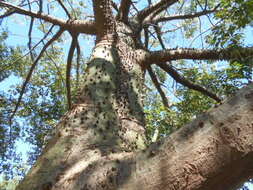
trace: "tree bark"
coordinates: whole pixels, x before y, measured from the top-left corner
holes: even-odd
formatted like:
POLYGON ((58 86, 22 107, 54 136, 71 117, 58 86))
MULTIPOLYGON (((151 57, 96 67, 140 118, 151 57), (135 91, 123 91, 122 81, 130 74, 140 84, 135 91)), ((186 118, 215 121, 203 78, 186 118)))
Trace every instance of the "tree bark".
MULTIPOLYGON (((97 162, 106 163, 102 160, 112 155, 118 156, 127 155, 136 150, 146 148, 146 143, 144 125, 143 100, 143 71, 140 65, 136 61, 133 49, 134 43, 125 35, 118 36, 111 35, 112 28, 107 30, 104 30, 98 38, 87 67, 83 87, 79 94, 77 101, 69 112, 67 112, 56 127, 56 135, 45 148, 42 154, 25 179, 16 189, 32 189, 36 190, 55 189, 82 189, 86 185, 91 189, 95 189, 104 184, 106 179, 108 168, 103 168, 95 178, 89 178, 95 174, 90 167, 97 167, 97 162), (69 182, 69 177, 76 172, 86 174, 87 182, 80 184, 75 184, 75 179, 71 185, 69 182), (132 44, 132 47, 126 44, 126 40, 128 44, 132 44), (80 161, 82 166, 77 165, 80 161)), ((123 27, 120 24, 116 30, 127 30, 127 27, 123 27)))

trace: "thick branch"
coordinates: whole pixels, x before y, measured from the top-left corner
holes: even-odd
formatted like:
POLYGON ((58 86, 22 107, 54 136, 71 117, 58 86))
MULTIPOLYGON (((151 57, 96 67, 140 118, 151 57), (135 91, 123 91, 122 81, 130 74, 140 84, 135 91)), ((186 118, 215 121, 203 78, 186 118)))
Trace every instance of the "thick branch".
POLYGON ((114 17, 112 13, 112 1, 110 0, 93 0, 93 7, 95 19, 96 26, 97 32, 97 37, 96 41, 98 42, 102 40, 107 40, 111 41, 115 39, 115 34, 116 36, 115 29, 115 22, 114 17))
POLYGON ((221 100, 218 96, 213 93, 209 91, 203 87, 197 84, 195 84, 188 80, 184 77, 179 74, 171 65, 162 63, 156 63, 157 65, 165 71, 177 82, 189 88, 197 91, 215 100, 220 103, 221 101, 221 100))
POLYGON ((96 33, 94 21, 75 20, 71 21, 66 21, 46 14, 33 12, 34 11, 29 11, 20 7, 14 5, 9 3, 0 1, 0 6, 5 7, 12 9, 16 13, 32 17, 44 20, 45 21, 49 22, 55 25, 57 25, 65 29, 66 30, 73 30, 77 31, 81 33, 89 34, 93 34, 94 35, 96 33))
POLYGON ((137 50, 140 54, 144 55, 140 57, 140 61, 147 65, 156 62, 165 62, 173 60, 187 59, 196 60, 225 60, 240 59, 244 59, 252 57, 253 53, 253 47, 239 48, 230 48, 213 50, 209 49, 196 49, 184 48, 170 49, 157 51, 149 52, 145 52, 141 50, 137 50))
MULTIPOLYGON (((64 31, 60 29, 45 45, 42 49, 40 53, 36 59, 33 63, 30 69, 22 86, 22 87, 17 103, 13 112, 10 118, 10 124, 12 120, 15 115, 16 111, 17 111, 22 99, 23 95, 25 91, 25 89, 28 83, 29 82, 33 72, 38 63, 40 59, 43 55, 47 48, 56 40, 60 37, 63 32, 64 31)), ((49 34, 47 32, 47 34, 45 36, 49 34)))
POLYGON ((165 94, 163 91, 157 78, 150 65, 147 69, 152 81, 154 84, 160 95, 162 99, 162 101, 164 105, 164 106, 168 108, 169 106, 169 104, 165 94))
POLYGON ((119 8, 119 12, 117 18, 119 20, 125 23, 129 22, 128 21, 128 17, 130 9, 130 8, 132 1, 130 0, 121 0, 121 3, 119 8))

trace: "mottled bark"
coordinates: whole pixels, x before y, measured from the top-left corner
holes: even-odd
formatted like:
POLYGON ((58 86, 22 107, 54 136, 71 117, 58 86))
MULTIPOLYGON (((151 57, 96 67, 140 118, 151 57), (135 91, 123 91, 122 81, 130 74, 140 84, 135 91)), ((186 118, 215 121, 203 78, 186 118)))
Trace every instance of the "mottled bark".
MULTIPOLYGON (((86 71, 83 87, 78 96, 77 102, 73 105, 71 110, 65 114, 61 121, 56 128, 57 131, 55 136, 46 147, 43 153, 25 179, 17 189, 30 189, 43 190, 48 188, 53 189, 82 189, 85 185, 89 185, 91 189, 99 186, 103 186, 108 169, 101 168, 100 174, 93 179, 89 176, 96 175, 93 170, 89 171, 90 167, 98 167, 98 162, 104 163, 103 159, 112 156, 120 156, 139 149, 145 149, 146 145, 144 125, 144 118, 142 97, 143 93, 143 71, 136 61, 134 52, 132 48, 134 44, 128 36, 121 35, 116 42, 106 38, 106 37, 99 41, 94 48, 86 71), (77 184, 72 175, 84 178, 81 183, 77 184), (82 174, 78 176, 76 172, 82 174)), ((117 31, 121 30, 131 30, 119 23, 117 31)))

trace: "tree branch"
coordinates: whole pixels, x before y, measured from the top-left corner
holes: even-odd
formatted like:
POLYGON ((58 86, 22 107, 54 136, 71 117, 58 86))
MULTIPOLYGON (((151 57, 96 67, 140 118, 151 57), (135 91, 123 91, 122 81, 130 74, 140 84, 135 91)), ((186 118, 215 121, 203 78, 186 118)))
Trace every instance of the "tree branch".
POLYGON ((2 19, 6 17, 11 16, 11 15, 17 13, 13 10, 8 10, 2 15, 0 15, 0 19, 2 19))
POLYGON ((67 60, 66 73, 66 83, 67 97, 68 105, 68 109, 71 109, 72 100, 71 99, 71 86, 70 82, 71 72, 72 62, 75 49, 77 46, 77 34, 71 34, 72 36, 72 40, 69 51, 67 60))
POLYGON ((159 26, 154 26, 154 29, 157 35, 157 37, 162 48, 162 49, 166 49, 162 39, 161 32, 161 30, 159 26))
POLYGON ((30 51, 33 51, 42 41, 43 43, 43 41, 49 34, 52 30, 54 26, 53 24, 49 30, 42 39, 31 48, 31 50, 30 50, 26 53, 20 57, 18 58, 13 62, 11 63, 13 64, 17 63, 17 62, 26 56, 32 52, 30 51))
POLYGON ((121 5, 120 3, 119 11, 117 17, 117 19, 125 23, 129 22, 128 21, 128 17, 130 9, 130 7, 132 3, 132 1, 130 0, 121 0, 121 5))
POLYGON ((154 84, 160 95, 162 99, 163 105, 168 108, 169 106, 169 104, 165 94, 162 89, 158 80, 156 77, 155 73, 153 71, 150 65, 149 65, 147 69, 152 81, 154 84))
POLYGON ((146 65, 151 64, 155 62, 165 62, 173 60, 187 59, 198 60, 227 60, 247 58, 253 57, 253 47, 244 47, 246 48, 240 47, 242 48, 238 47, 236 48, 232 48, 220 49, 214 50, 216 49, 204 49, 184 48, 170 49, 155 51, 149 52, 142 50, 137 50, 137 53, 142 54, 139 58, 142 63, 146 65))
POLYGON ((116 36, 115 29, 115 20, 112 11, 112 1, 110 0, 93 0, 93 10, 95 18, 96 27, 97 31, 97 36, 96 43, 103 40, 112 41, 115 39, 115 34, 116 36))
MULTIPOLYGON (((28 47, 30 52, 30 56, 33 63, 34 61, 34 57, 35 57, 32 50, 31 51, 32 47, 32 32, 34 21, 34 17, 31 17, 31 18, 28 34, 28 40, 29 38, 28 43, 28 47)), ((28 5, 30 12, 31 10, 31 5, 29 0, 28 1, 28 5)))
POLYGON ((43 0, 39 0, 39 12, 42 13, 43 9, 43 0))
POLYGON ((138 16, 140 22, 141 22, 146 18, 157 11, 158 9, 159 11, 160 12, 170 6, 177 2, 179 0, 160 0, 160 1, 153 5, 147 7, 140 11, 139 12, 137 16, 138 16))
POLYGON ((177 82, 191 89, 198 91, 203 94, 215 100, 220 103, 221 101, 221 99, 213 93, 209 91, 203 87, 197 84, 195 84, 191 82, 184 77, 179 74, 171 65, 167 64, 160 63, 156 63, 157 65, 165 71, 177 82))
POLYGON ((148 49, 149 43, 149 36, 148 32, 149 32, 147 27, 145 27, 144 30, 144 40, 145 40, 144 44, 146 49, 148 49))
POLYGON ((28 83, 29 82, 33 72, 38 62, 42 56, 43 54, 46 50, 53 42, 59 38, 64 31, 61 28, 46 44, 42 49, 40 53, 36 59, 33 63, 30 69, 22 86, 22 87, 17 103, 13 112, 10 118, 10 124, 12 121, 13 117, 14 117, 17 110, 19 106, 22 99, 23 95, 25 91, 25 89, 28 83))
POLYGON ((111 0, 112 6, 114 9, 115 10, 118 12, 119 10, 118 5, 112 0, 111 0))
POLYGON ((81 32, 79 33, 92 34, 92 35, 96 34, 96 31, 94 21, 76 20, 70 21, 66 21, 46 14, 33 12, 34 11, 29 11, 20 7, 14 5, 9 3, 0 1, 0 6, 5 7, 12 9, 16 13, 32 17, 36 18, 41 19, 43 20, 59 26, 66 30, 73 30, 81 32))
POLYGON ((78 40, 77 41, 76 48, 77 52, 76 63, 77 61, 76 70, 76 89, 78 89, 79 85, 80 71, 80 64, 81 54, 81 50, 78 40))
POLYGON ((195 18, 198 17, 209 14, 213 13, 217 11, 217 8, 216 8, 212 10, 205 10, 203 11, 190 14, 182 15, 175 15, 164 17, 160 17, 160 16, 156 18, 152 19, 152 23, 155 23, 156 24, 160 22, 164 22, 172 20, 187 19, 195 18))
POLYGON ((62 2, 61 0, 57 0, 57 1, 64 10, 69 19, 71 19, 72 18, 70 14, 65 6, 62 2))

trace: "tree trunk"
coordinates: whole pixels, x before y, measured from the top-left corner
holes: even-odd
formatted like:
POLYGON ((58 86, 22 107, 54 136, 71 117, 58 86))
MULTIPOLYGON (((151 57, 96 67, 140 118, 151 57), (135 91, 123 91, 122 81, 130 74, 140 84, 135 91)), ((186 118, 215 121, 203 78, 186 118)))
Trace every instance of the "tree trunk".
POLYGON ((138 57, 134 52, 136 42, 132 41, 132 37, 126 36, 132 31, 121 23, 116 23, 117 37, 108 35, 99 37, 92 53, 85 75, 84 83, 77 100, 71 110, 67 112, 56 127, 56 133, 45 148, 36 163, 22 182, 18 185, 17 190, 59 190, 128 189, 173 189, 177 190, 184 189, 227 189, 252 176, 253 166, 253 84, 239 92, 237 96, 231 99, 223 105, 204 114, 194 121, 163 141, 157 143, 146 149, 145 126, 142 100, 143 94, 143 70, 137 62, 138 57))
MULTIPOLYGON (((85 183, 89 188, 96 188, 100 185, 104 184, 108 168, 103 168, 95 178, 89 178, 95 174, 91 168, 97 167, 97 163, 110 155, 127 155, 134 150, 146 148, 146 143, 144 126, 143 97, 143 70, 136 62, 132 49, 134 44, 128 36, 124 35, 118 35, 118 39, 116 43, 111 39, 100 39, 94 48, 86 70, 83 87, 79 94, 76 102, 70 111, 67 112, 56 127, 56 132, 55 136, 46 147, 36 163, 23 182, 19 185, 18 189, 55 189, 69 188, 70 189, 82 189, 85 183), (69 180, 66 184, 65 179, 70 177, 70 173, 83 172, 84 169, 87 180, 84 184, 75 184, 75 179, 70 186, 69 180), (80 168, 79 164, 83 165, 80 168)), ((119 26, 118 29, 127 31, 126 27, 119 26)))

